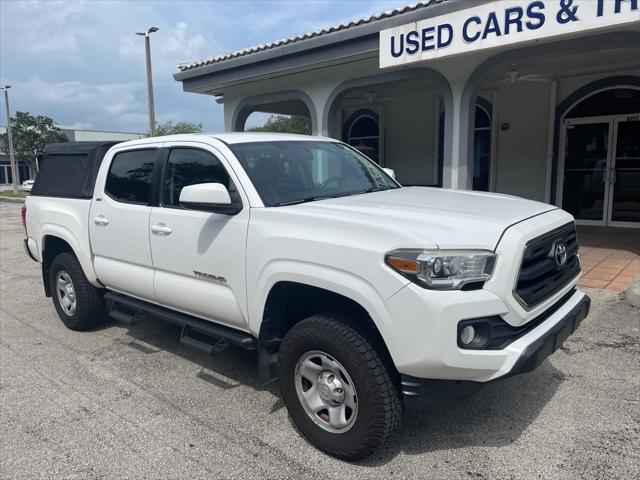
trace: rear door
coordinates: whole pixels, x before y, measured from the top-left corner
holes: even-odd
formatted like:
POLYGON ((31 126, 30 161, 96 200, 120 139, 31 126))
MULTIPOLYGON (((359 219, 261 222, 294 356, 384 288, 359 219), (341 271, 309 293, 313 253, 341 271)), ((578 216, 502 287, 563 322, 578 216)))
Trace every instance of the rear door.
POLYGON ((153 282, 154 273, 149 242, 149 219, 155 194, 153 186, 158 183, 153 180, 158 178, 160 166, 159 145, 145 146, 134 150, 130 149, 118 151, 112 156, 111 160, 107 159, 99 175, 89 217, 89 231, 94 260, 94 266, 98 279, 110 289, 148 300, 155 301, 153 282))
POLYGON ((155 272, 154 285, 158 302, 166 306, 210 320, 239 328, 247 328, 246 316, 245 251, 250 209, 244 193, 237 188, 240 184, 221 153, 213 147, 205 144, 165 143, 165 157, 160 192, 160 206, 152 208, 150 219, 150 233, 151 250, 155 272), (244 208, 239 214, 231 215, 184 209, 179 203, 180 192, 183 187, 200 183, 222 183, 229 189, 231 197, 242 201, 244 208))

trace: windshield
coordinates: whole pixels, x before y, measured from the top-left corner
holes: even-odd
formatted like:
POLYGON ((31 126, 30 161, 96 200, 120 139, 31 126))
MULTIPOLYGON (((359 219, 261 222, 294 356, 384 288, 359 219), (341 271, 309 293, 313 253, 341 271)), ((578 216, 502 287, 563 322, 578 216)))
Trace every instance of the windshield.
POLYGON ((279 206, 395 188, 399 188, 398 184, 373 162, 352 148, 338 143, 323 141, 273 141, 235 144, 230 146, 258 192, 265 206, 279 206))

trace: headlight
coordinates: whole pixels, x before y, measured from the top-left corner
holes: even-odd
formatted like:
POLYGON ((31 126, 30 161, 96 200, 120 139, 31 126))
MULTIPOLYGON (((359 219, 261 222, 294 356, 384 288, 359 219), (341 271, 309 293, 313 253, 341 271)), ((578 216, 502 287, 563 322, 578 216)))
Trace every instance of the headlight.
POLYGON ((459 289, 470 283, 484 282, 490 279, 495 265, 496 255, 489 251, 420 250, 406 249, 400 249, 388 253, 385 257, 385 261, 390 267, 419 285, 431 289, 452 290, 459 289))

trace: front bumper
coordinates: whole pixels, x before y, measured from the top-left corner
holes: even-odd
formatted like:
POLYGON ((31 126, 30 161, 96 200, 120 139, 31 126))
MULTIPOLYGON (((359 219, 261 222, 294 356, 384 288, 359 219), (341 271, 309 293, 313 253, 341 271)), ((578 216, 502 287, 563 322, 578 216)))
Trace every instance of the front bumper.
MULTIPOLYGON (((587 295, 582 294, 580 300, 566 313, 541 335, 526 346, 509 371, 505 374, 491 381, 497 381, 515 375, 532 371, 540 365, 545 359, 559 348, 566 339, 574 332, 589 313, 591 301, 587 295)), ((401 382, 405 405, 409 408, 423 409, 436 402, 458 400, 471 396, 484 385, 489 382, 417 378, 409 375, 401 375, 401 382)), ((544 323, 529 333, 535 334, 536 330, 544 328, 544 323)))

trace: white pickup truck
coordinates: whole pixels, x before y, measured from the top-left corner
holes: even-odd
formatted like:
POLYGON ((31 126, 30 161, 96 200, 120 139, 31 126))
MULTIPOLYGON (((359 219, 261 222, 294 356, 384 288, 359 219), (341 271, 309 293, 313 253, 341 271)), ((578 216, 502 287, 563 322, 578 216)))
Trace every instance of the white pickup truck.
POLYGON ((504 195, 421 187, 401 187, 392 174, 347 145, 331 139, 293 135, 232 133, 158 137, 109 145, 84 143, 49 145, 41 162, 41 170, 25 206, 26 251, 33 260, 41 262, 44 287, 64 325, 75 330, 91 329, 106 316, 128 323, 150 317, 182 325, 181 341, 215 354, 230 344, 256 351, 261 380, 279 379, 283 400, 300 431, 320 449, 347 460, 364 458, 380 446, 399 423, 403 408, 462 398, 491 381, 533 370, 571 334, 588 313, 591 300, 574 286, 581 270, 573 216, 554 206, 504 195))

